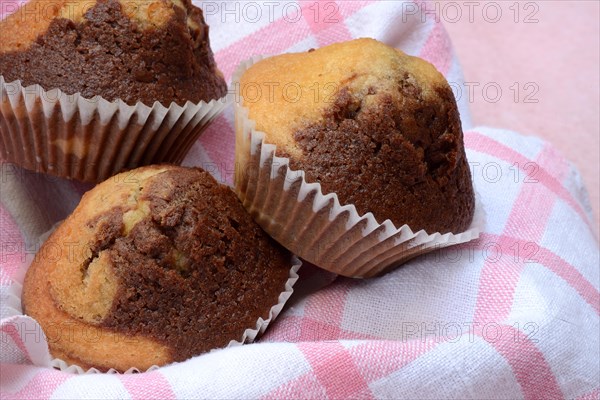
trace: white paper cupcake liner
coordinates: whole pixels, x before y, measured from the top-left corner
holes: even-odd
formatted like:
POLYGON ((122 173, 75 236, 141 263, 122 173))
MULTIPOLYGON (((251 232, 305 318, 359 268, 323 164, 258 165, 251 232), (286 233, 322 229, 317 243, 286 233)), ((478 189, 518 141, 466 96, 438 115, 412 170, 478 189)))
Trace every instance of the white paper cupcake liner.
POLYGON ((58 89, 46 91, 39 85, 23 87, 19 80, 8 83, 0 75, 0 159, 34 171, 90 182, 99 182, 124 170, 156 163, 180 164, 187 152, 209 123, 220 114, 229 103, 227 96, 207 103, 203 101, 195 104, 188 101, 182 107, 173 102, 168 108, 157 102, 151 107, 139 102, 133 107, 120 100, 110 102, 99 96, 88 99, 79 94, 69 95, 58 89))
MULTIPOLYGON (((19 334, 30 358, 37 366, 52 368, 65 372, 76 374, 92 374, 97 373, 120 374, 120 371, 113 369, 102 371, 95 368, 85 369, 78 365, 70 364, 59 358, 53 358, 50 354, 46 337, 40 324, 34 319, 23 314, 21 302, 22 290, 22 285, 15 282, 6 293, 2 293, 2 300, 10 304, 4 304, 3 318, 21 319, 17 323, 27 324, 28 328, 19 330, 19 334), (40 340, 26 340, 32 337, 32 332, 40 332, 40 340)), ((249 327, 242 332, 239 340, 231 340, 225 348, 234 347, 254 342, 278 316, 293 293, 293 288, 299 277, 298 272, 303 263, 296 256, 292 256, 291 261, 292 265, 290 269, 288 280, 286 281, 284 291, 280 293, 277 303, 270 308, 267 320, 259 317, 254 327, 249 327)), ((130 368, 122 374, 149 372, 158 369, 159 365, 154 365, 145 370, 141 370, 135 367, 130 368)), ((60 225, 59 221, 51 230, 40 236, 38 249, 49 238, 51 233, 60 225)), ((222 350, 216 348, 210 351, 222 350)))
MULTIPOLYGON (((398 228, 389 220, 379 224, 371 213, 360 215, 353 204, 341 204, 335 193, 324 195, 320 183, 307 183, 304 172, 290 170, 288 158, 275 156, 277 146, 265 142, 265 133, 256 130, 254 121, 250 120, 248 109, 242 106, 238 96, 235 107, 236 141, 236 163, 235 190, 247 210, 271 237, 300 257, 324 269, 347 277, 366 278, 382 274, 419 255, 453 245, 470 241, 479 237, 479 232, 484 223, 485 216, 481 202, 476 198, 475 216, 469 229, 460 233, 428 233, 423 230, 415 232, 406 224, 398 228)), ((242 63, 233 77, 234 88, 238 89, 241 76, 251 65, 264 57, 260 56, 242 63)))

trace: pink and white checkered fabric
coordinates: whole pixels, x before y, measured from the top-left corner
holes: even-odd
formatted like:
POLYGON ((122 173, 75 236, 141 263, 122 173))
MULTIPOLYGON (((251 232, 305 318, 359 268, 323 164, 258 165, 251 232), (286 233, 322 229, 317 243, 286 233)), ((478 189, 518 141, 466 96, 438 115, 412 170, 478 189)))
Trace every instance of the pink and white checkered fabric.
MULTIPOLYGON (((543 141, 504 130, 470 127, 466 97, 459 99, 465 134, 465 141, 475 184, 487 212, 487 224, 480 240, 418 258, 384 277, 361 281, 335 277, 312 267, 304 267, 290 304, 259 343, 217 351, 147 373, 129 375, 107 374, 74 375, 47 368, 49 358, 40 332, 30 318, 11 314, 11 308, 19 306, 19 299, 8 294, 21 286, 24 270, 37 249, 37 237, 74 208, 86 186, 29 173, 7 164, 2 165, 0 200, 0 310, 1 352, 0 381, 2 398, 130 398, 134 399, 163 398, 543 398, 598 399, 600 395, 600 294, 599 251, 586 194, 577 171, 554 149, 543 141)), ((254 55, 299 51, 357 37, 373 37, 431 61, 454 85, 461 86, 461 71, 444 28, 417 3, 395 1, 289 2, 199 2, 211 26, 212 41, 218 63, 228 80, 239 62, 254 55)), ((191 151, 184 164, 203 166, 225 182, 231 182, 233 167, 233 130, 231 108, 212 125, 191 151)), ((14 2, 0 0, 4 13, 11 11, 14 2)))

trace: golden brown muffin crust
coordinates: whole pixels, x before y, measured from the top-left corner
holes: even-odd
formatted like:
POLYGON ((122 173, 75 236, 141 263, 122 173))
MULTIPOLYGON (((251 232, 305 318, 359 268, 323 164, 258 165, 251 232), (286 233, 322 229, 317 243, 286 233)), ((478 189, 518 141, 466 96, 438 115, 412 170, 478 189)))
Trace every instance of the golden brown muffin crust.
MULTIPOLYGON (((76 23, 82 22, 85 18, 85 14, 95 5, 95 1, 83 0, 29 0, 15 12, 0 22, 0 30, 3 39, 0 43, 0 52, 18 51, 29 47, 38 37, 46 32, 51 22, 57 18, 67 19, 76 23)), ((174 16, 173 4, 185 10, 185 6, 182 1, 164 0, 118 0, 124 14, 143 30, 162 27, 174 16)), ((194 22, 190 17, 190 28, 194 22)))
POLYGON ((232 340, 240 340, 244 329, 253 327, 260 316, 266 320, 271 306, 276 305, 289 277, 290 254, 265 234, 251 218, 228 187, 218 185, 209 174, 201 170, 172 167, 146 167, 128 178, 126 174, 118 175, 85 195, 80 206, 49 239, 50 245, 57 246, 65 256, 72 247, 72 255, 51 263, 43 258, 36 259, 26 277, 23 300, 27 314, 37 319, 45 330, 59 318, 74 322, 82 330, 91 328, 101 336, 97 344, 77 343, 74 347, 63 341, 50 344, 52 355, 61 354, 85 367, 114 368, 123 371, 131 367, 146 368, 152 365, 184 360, 194 355, 225 346, 232 340), (103 351, 105 338, 130 338, 116 353, 103 351), (128 344, 132 340, 140 344, 139 357, 121 358, 120 352, 131 353, 128 344), (40 292, 45 295, 41 303, 36 300, 40 292))
POLYGON ((208 27, 204 22, 202 11, 191 4, 191 0, 136 0, 58 1, 33 0, 0 23, 0 34, 4 40, 0 41, 0 72, 6 81, 21 80, 24 86, 38 84, 47 90, 58 88, 68 94, 80 93, 85 97, 101 96, 110 101, 120 99, 131 105, 141 101, 150 106, 157 100, 167 107, 172 101, 182 105, 188 100, 195 103, 219 98, 225 95, 227 88, 222 75, 216 66, 208 38, 208 27))
POLYGON ((250 118, 255 121, 257 130, 266 132, 266 141, 278 145, 277 154, 289 158, 291 169, 305 171, 307 182, 319 182, 324 193, 336 193, 342 204, 354 204, 361 215, 371 211, 379 222, 389 219, 398 227, 407 224, 414 230, 424 229, 429 232, 462 232, 470 225, 474 211, 474 195, 464 148, 459 114, 452 91, 444 78, 431 64, 371 39, 359 39, 304 53, 282 55, 263 60, 250 67, 241 78, 241 93, 250 118))
POLYGON ((446 86, 446 82, 442 75, 430 64, 418 58, 409 56, 399 51, 374 40, 365 38, 330 45, 323 48, 303 53, 284 54, 262 60, 249 68, 241 78, 240 87, 243 103, 250 111, 249 117, 256 122, 256 129, 267 133, 270 141, 286 152, 297 156, 301 154, 293 138, 293 132, 309 124, 322 121, 325 113, 334 104, 342 89, 346 89, 349 93, 363 96, 367 103, 376 101, 376 94, 368 92, 376 90, 378 94, 389 93, 399 98, 397 79, 403 76, 405 71, 409 71, 416 84, 422 88, 422 95, 426 98, 436 97, 433 85, 446 86))

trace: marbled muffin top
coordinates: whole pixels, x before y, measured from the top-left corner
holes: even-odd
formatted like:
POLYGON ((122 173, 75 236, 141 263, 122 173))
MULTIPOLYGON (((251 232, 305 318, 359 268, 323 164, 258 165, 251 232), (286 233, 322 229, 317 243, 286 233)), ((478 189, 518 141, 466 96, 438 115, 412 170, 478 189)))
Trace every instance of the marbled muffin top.
POLYGON ((389 218, 397 227, 407 223, 413 230, 425 229, 429 232, 461 232, 470 225, 474 211, 474 195, 464 148, 459 114, 453 94, 446 80, 431 64, 371 39, 359 39, 303 53, 280 55, 260 61, 248 69, 241 78, 240 87, 243 105, 249 109, 249 117, 256 122, 256 129, 266 132, 266 141, 278 145, 278 155, 289 157, 291 168, 305 171, 308 182, 320 182, 325 193, 336 192, 342 204, 354 204, 360 214, 371 212, 380 223, 389 218))
POLYGON ((85 195, 76 210, 51 236, 28 271, 24 288, 24 307, 27 314, 37 319, 50 337, 56 326, 68 325, 80 334, 73 340, 65 340, 65 335, 49 342, 52 355, 84 367, 125 370, 131 367, 145 369, 154 364, 160 365, 189 358, 212 349, 226 346, 230 340, 240 340, 245 329, 254 327, 259 317, 268 318, 269 311, 285 288, 291 266, 291 255, 265 234, 246 212, 233 192, 228 187, 218 184, 206 171, 169 166, 142 168, 110 178, 85 195), (91 336, 101 338, 92 346, 84 341, 91 336), (44 256, 53 250, 59 255, 50 260, 44 256))
POLYGON ((20 79, 24 85, 39 84, 46 90, 58 88, 70 95, 79 92, 85 97, 102 96, 110 101, 120 98, 131 105, 141 101, 148 105, 158 101, 167 106, 173 101, 181 105, 188 100, 195 103, 223 97, 227 89, 222 75, 217 68, 209 42, 208 29, 200 9, 192 5, 190 0, 32 0, 0 23, 0 72, 7 82, 20 79))

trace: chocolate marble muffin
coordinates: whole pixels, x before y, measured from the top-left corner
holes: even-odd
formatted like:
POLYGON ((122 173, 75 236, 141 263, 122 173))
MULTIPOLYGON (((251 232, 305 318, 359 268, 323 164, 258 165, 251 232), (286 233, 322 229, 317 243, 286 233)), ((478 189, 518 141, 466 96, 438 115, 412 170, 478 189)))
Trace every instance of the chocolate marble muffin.
POLYGON ((182 105, 187 101, 195 103, 220 98, 226 94, 227 87, 222 75, 217 68, 209 42, 208 29, 200 9, 192 5, 190 0, 32 0, 0 23, 0 73, 6 81, 21 80, 24 86, 39 84, 46 90, 57 88, 68 94, 80 93, 87 98, 99 95, 110 101, 121 99, 132 106, 140 101, 150 106, 157 101, 168 107, 173 102, 182 105))
POLYGON ((97 183, 122 171, 146 165, 166 163, 179 164, 202 132, 227 105, 225 98, 227 88, 221 72, 217 68, 209 43, 208 28, 203 19, 202 12, 187 0, 30 0, 0 24, 0 158, 28 169, 67 178, 97 183), (32 91, 25 88, 35 83, 45 90, 32 91), (57 88, 64 93, 58 96, 57 88))
POLYGON ((206 171, 170 166, 151 166, 118 175, 101 184, 86 194, 77 208, 46 241, 27 272, 23 292, 24 311, 40 323, 48 338, 51 354, 71 364, 105 370, 112 368, 122 371, 135 367, 144 370, 151 366, 180 361, 213 349, 226 346, 230 340, 240 340, 245 329, 254 328, 259 317, 267 319, 272 306, 277 304, 288 280, 292 263, 290 253, 267 236, 245 211, 233 192, 228 187, 218 184, 206 171))
POLYGON ((307 182, 319 182, 324 193, 336 193, 341 203, 355 205, 360 215, 371 212, 380 223, 389 218, 397 227, 408 224, 414 232, 423 229, 430 233, 462 232, 470 226, 474 212, 474 195, 469 168, 465 154, 459 113, 452 91, 444 77, 429 63, 371 39, 359 39, 303 53, 281 55, 259 61, 248 69, 241 78, 242 105, 249 110, 249 118, 256 122, 256 129, 265 132, 265 142, 277 145, 277 156, 289 157, 291 169, 304 171, 307 182))

